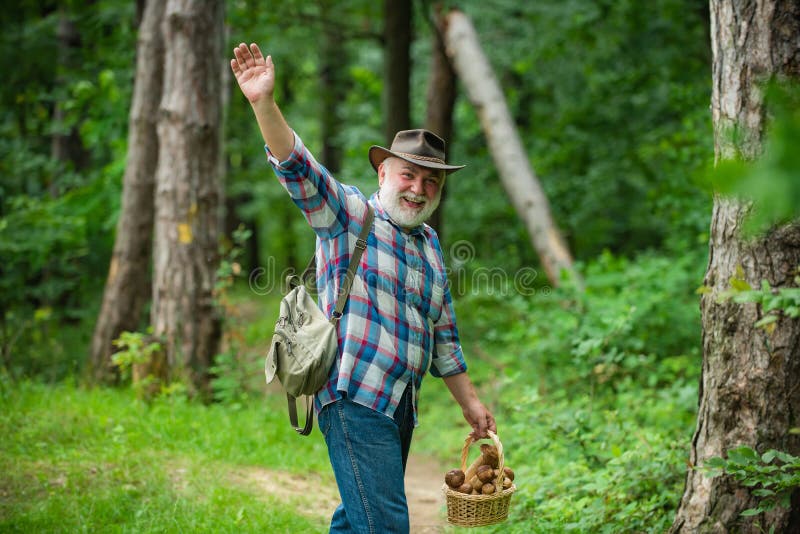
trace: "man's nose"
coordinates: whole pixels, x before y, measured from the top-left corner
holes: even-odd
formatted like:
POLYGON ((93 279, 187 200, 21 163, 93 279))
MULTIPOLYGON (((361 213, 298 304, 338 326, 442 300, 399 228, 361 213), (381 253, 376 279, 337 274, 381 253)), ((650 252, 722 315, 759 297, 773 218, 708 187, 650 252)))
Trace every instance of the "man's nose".
POLYGON ((422 179, 418 178, 418 179, 413 180, 411 184, 411 190, 413 194, 418 195, 422 195, 424 190, 423 185, 422 179))

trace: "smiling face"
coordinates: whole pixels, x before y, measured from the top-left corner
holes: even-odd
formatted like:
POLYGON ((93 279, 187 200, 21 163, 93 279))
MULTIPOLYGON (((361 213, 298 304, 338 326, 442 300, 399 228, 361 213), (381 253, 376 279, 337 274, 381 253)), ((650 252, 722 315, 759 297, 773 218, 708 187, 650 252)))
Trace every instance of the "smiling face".
POLYGON ((420 166, 396 157, 390 157, 383 161, 378 168, 380 191, 379 195, 383 206, 393 221, 405 229, 412 229, 426 221, 439 205, 444 178, 444 172, 420 166))

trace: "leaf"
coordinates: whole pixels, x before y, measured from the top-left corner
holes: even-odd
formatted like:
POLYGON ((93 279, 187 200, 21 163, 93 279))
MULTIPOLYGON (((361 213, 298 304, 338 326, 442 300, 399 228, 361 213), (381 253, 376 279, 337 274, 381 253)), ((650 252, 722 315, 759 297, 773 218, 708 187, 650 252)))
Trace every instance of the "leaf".
POLYGON ((729 460, 737 463, 746 464, 750 463, 754 460, 758 461, 759 456, 754 449, 747 446, 742 446, 728 450, 728 456, 729 460))
POLYGON ((775 451, 775 456, 780 460, 785 463, 790 464, 800 461, 800 458, 784 452, 780 451, 775 451))
POLYGON ((745 280, 745 274, 741 265, 737 265, 735 271, 734 275, 729 280, 730 285, 734 290, 739 291, 748 291, 753 290, 749 283, 745 280))
POLYGON ((748 282, 742 279, 732 277, 730 280, 730 284, 733 289, 737 291, 749 291, 753 289, 748 282))
POLYGON ((706 468, 722 470, 726 469, 727 462, 723 459, 719 457, 713 457, 705 460, 704 467, 706 468))
POLYGON ((759 508, 752 508, 750 509, 745 510, 739 515, 744 516, 753 516, 757 515, 761 513, 761 509, 759 508))
POLYGON ((705 285, 701 285, 695 290, 695 294, 701 295, 705 294, 709 294, 713 291, 711 287, 705 285))
POLYGON ((772 330, 775 328, 774 323, 780 318, 776 315, 772 314, 767 314, 763 318, 756 322, 754 326, 768 330, 770 326, 772 330))

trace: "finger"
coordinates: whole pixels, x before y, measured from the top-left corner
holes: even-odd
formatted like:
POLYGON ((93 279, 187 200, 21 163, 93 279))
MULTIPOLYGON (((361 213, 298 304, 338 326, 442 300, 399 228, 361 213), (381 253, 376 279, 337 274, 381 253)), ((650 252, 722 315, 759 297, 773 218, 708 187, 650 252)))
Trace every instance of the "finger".
POLYGON ((255 65, 255 61, 252 54, 250 50, 245 43, 241 43, 237 48, 238 52, 236 56, 239 61, 241 68, 244 70, 255 65))
POLYGON ((477 439, 481 439, 487 437, 487 424, 485 418, 480 418, 474 426, 474 431, 477 439))
POLYGON ((257 64, 265 61, 262 53, 260 49, 256 43, 251 43, 250 47, 250 51, 254 59, 257 64))
POLYGON ((238 61, 235 59, 231 59, 230 64, 233 72, 235 76, 238 76, 241 72, 238 61))
POLYGON ((249 54, 249 52, 245 44, 241 42, 241 44, 234 48, 234 55, 241 71, 244 69, 246 63, 245 56, 249 54))
POLYGON ((494 433, 497 434, 497 432, 496 421, 491 413, 487 413, 487 416, 488 430, 490 430, 494 433))

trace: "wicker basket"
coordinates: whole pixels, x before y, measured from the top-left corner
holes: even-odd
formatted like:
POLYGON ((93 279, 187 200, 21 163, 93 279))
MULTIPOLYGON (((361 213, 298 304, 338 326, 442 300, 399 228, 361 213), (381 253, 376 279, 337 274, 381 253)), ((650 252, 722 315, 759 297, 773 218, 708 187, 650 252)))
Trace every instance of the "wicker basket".
MULTIPOLYGON (((451 489, 446 483, 442 486, 446 497, 447 513, 447 521, 452 524, 467 527, 473 527, 489 525, 499 523, 507 519, 511 497, 517 487, 513 483, 510 488, 502 489, 504 460, 503 447, 497 435, 490 431, 488 433, 498 450, 500 474, 494 485, 498 488, 493 494, 485 495, 469 495, 451 489)), ((465 474, 465 480, 470 480, 475 473, 480 461, 480 456, 467 469, 466 464, 469 446, 476 441, 472 437, 468 437, 463 447, 461 462, 461 469, 465 474)))

